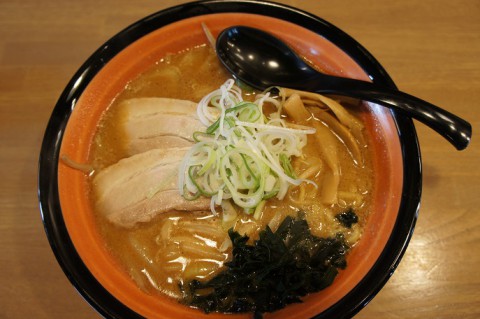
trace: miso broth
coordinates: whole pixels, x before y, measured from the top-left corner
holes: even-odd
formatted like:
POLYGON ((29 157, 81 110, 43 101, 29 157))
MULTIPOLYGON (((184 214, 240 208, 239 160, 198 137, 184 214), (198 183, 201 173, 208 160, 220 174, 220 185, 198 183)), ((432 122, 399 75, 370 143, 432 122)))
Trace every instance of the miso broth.
MULTIPOLYGON (((343 234, 352 248, 360 238, 367 219, 370 205, 373 181, 372 161, 367 136, 363 139, 360 149, 363 159, 362 163, 356 163, 338 135, 338 142, 337 152, 341 178, 338 187, 338 202, 330 205, 321 202, 318 189, 313 186, 292 187, 284 199, 269 199, 259 216, 240 214, 233 220, 226 221, 211 211, 194 212, 174 211, 161 214, 146 223, 139 223, 130 228, 120 227, 110 222, 100 213, 96 214, 97 223, 107 247, 140 288, 152 294, 160 293, 176 298, 181 298, 179 284, 194 279, 203 280, 211 278, 221 270, 224 264, 231 256, 231 243, 228 238, 228 229, 232 228, 242 234, 247 234, 253 241, 267 225, 274 231, 286 216, 295 216, 299 210, 303 211, 313 234, 320 237, 333 236, 338 233, 343 234), (351 228, 344 227, 334 216, 350 208, 354 209, 360 221, 351 228)), ((142 97, 165 97, 199 102, 202 97, 221 86, 230 77, 217 60, 213 50, 207 46, 200 46, 165 57, 149 70, 129 83, 125 89, 112 103, 104 115, 95 137, 90 154, 90 160, 96 170, 101 170, 127 156, 122 135, 117 129, 121 115, 117 110, 118 105, 128 99, 142 97)), ((313 142, 315 136, 309 136, 304 151, 304 157, 292 160, 298 176, 313 166, 314 158, 319 158, 319 163, 323 161, 323 156, 313 142)), ((319 171, 311 179, 321 185, 326 164, 319 164, 319 171)), ((361 106, 349 105, 349 112, 358 116, 361 106)), ((328 126, 314 115, 316 111, 312 111, 313 116, 310 120, 328 126)), ((252 99, 255 93, 246 90, 245 99, 252 99)), ((92 193, 92 202, 96 199, 92 193)))

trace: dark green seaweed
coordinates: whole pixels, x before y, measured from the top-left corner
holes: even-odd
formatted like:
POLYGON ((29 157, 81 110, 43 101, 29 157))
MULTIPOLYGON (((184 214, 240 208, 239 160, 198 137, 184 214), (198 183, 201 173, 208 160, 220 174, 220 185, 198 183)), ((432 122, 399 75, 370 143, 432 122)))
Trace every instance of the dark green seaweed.
POLYGON ((349 208, 349 209, 335 216, 340 223, 345 227, 347 228, 351 228, 353 224, 359 223, 358 222, 358 217, 352 208, 349 208))
POLYGON ((301 214, 296 218, 286 217, 275 233, 268 227, 260 233, 259 239, 252 245, 248 243, 249 238, 229 229, 229 235, 233 244, 233 256, 231 261, 226 263, 226 269, 208 281, 194 280, 181 286, 184 293, 184 303, 201 309, 207 313, 212 312, 238 313, 243 312, 253 312, 255 318, 261 318, 262 313, 275 311, 282 308, 291 303, 301 302, 301 297, 307 294, 319 291, 331 285, 337 274, 339 269, 344 269, 346 265, 345 256, 349 248, 340 234, 333 238, 320 238, 311 234, 308 224, 301 214))

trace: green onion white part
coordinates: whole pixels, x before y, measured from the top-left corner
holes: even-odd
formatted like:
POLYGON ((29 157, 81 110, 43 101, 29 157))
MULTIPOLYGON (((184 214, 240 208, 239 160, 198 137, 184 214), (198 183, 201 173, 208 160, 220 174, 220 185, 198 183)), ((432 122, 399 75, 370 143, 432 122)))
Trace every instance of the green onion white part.
POLYGON ((234 85, 234 80, 230 79, 218 89, 205 96, 198 104, 197 115, 206 128, 204 132, 196 132, 193 137, 196 142, 183 158, 179 170, 178 184, 180 193, 187 199, 195 199, 201 196, 211 197, 211 210, 215 213, 215 207, 231 199, 238 206, 246 212, 257 216, 265 204, 265 200, 274 197, 284 199, 290 185, 298 185, 303 182, 316 184, 309 180, 297 179, 291 165, 292 156, 300 157, 307 140, 306 135, 315 133, 315 129, 308 127, 289 128, 281 117, 282 103, 266 93, 257 95, 257 100, 252 103, 243 100, 241 89, 234 85), (263 112, 263 106, 265 102, 273 103, 277 110, 267 118, 263 112))

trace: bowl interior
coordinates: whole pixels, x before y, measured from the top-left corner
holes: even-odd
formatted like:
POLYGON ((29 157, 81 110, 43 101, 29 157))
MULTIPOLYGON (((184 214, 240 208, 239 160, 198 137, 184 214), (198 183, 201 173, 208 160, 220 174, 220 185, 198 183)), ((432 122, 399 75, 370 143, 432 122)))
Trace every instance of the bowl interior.
MULTIPOLYGON (((101 116, 114 98, 121 92, 129 81, 139 75, 167 54, 208 42, 200 23, 205 23, 215 36, 224 28, 234 25, 246 25, 270 31, 283 39, 303 55, 323 69, 333 74, 367 80, 368 77, 359 65, 335 45, 317 34, 287 21, 261 15, 242 13, 218 13, 199 16, 178 21, 156 30, 130 44, 105 65, 90 82, 76 103, 67 125, 59 154, 67 154, 74 161, 81 163, 87 162, 91 143, 101 116)), ((391 113, 378 106, 367 104, 363 115, 367 129, 374 141, 373 145, 375 178, 373 208, 362 239, 349 256, 347 269, 340 272, 333 285, 321 292, 307 296, 303 304, 294 304, 272 314, 267 314, 265 318, 310 318, 336 304, 363 279, 375 263, 386 246, 398 215, 402 190, 403 168, 402 152, 396 126, 391 113)), ((199 311, 185 307, 169 299, 147 294, 140 289, 119 266, 106 247, 96 228, 91 205, 88 196, 88 184, 86 175, 65 165, 60 161, 58 168, 58 189, 63 219, 76 250, 90 272, 102 286, 123 304, 144 317, 201 318, 231 317, 231 315, 214 314, 206 315, 199 311)), ((235 315, 235 317, 250 317, 246 315, 235 315)))

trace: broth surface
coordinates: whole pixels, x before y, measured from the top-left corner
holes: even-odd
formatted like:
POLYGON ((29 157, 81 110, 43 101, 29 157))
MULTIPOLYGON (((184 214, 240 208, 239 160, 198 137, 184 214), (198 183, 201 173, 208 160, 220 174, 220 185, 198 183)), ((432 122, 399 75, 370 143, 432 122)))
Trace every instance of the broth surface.
MULTIPOLYGON (((305 211, 307 220, 314 235, 321 237, 334 236, 338 233, 343 233, 348 243, 353 247, 361 236, 363 227, 367 221, 373 184, 373 170, 367 141, 367 145, 360 145, 364 161, 362 165, 355 164, 350 154, 340 141, 337 148, 341 171, 338 203, 333 205, 325 205, 313 194, 318 191, 312 186, 307 186, 304 190, 310 200, 298 202, 299 188, 292 188, 284 200, 269 199, 259 219, 255 219, 250 215, 241 214, 234 220, 227 222, 210 212, 169 212, 156 217, 148 223, 140 223, 132 228, 122 228, 111 223, 98 213, 96 217, 100 231, 108 248, 141 289, 153 293, 162 293, 175 298, 181 298, 179 283, 193 279, 207 279, 218 273, 231 254, 227 231, 231 227, 240 233, 249 235, 252 240, 268 225, 274 230, 287 215, 296 216, 299 210, 305 211), (359 222, 350 229, 343 226, 334 216, 352 207, 359 218, 359 222)), ((207 46, 199 46, 164 58, 148 71, 132 81, 112 103, 105 114, 99 127, 90 154, 90 161, 97 171, 114 163, 127 156, 122 136, 116 129, 121 116, 115 107, 127 99, 142 97, 163 97, 190 100, 198 103, 202 97, 219 87, 229 78, 211 48, 207 46)), ((307 158, 322 157, 312 141, 313 137, 309 136, 307 145, 303 151, 307 158)), ((295 159, 292 164, 300 173, 309 168, 301 159, 295 159)), ((361 110, 357 104, 348 108, 350 112, 357 115, 361 110)), ((320 185, 323 177, 319 173, 312 179, 320 185)), ((323 125, 320 120, 314 118, 310 121, 318 121, 323 125)), ((244 99, 252 99, 247 94, 244 99)))

